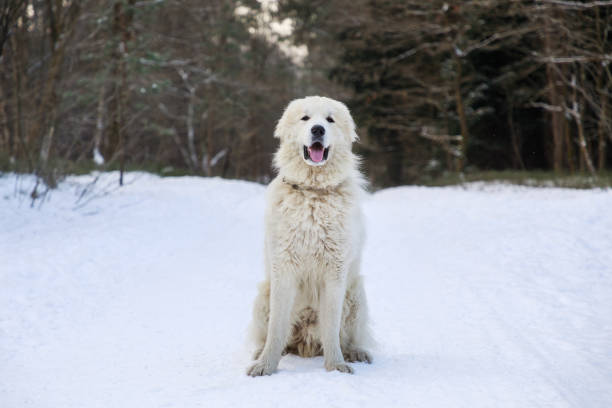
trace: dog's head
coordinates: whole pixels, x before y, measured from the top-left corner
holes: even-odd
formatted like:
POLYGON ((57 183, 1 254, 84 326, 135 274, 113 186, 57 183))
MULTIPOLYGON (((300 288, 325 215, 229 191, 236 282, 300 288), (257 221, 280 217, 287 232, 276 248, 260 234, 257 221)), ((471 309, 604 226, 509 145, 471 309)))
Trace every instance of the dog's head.
POLYGON ((346 106, 340 102, 326 97, 313 96, 291 101, 277 125, 274 136, 281 140, 281 146, 292 148, 307 166, 325 166, 327 162, 332 161, 336 153, 350 152, 352 142, 356 140, 355 124, 346 106))

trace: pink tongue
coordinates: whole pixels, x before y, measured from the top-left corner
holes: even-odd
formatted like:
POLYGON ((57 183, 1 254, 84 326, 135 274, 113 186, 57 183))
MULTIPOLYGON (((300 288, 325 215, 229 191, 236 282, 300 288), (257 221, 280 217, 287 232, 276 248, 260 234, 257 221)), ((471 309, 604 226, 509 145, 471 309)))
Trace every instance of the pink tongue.
POLYGON ((324 149, 323 148, 313 147, 309 147, 308 149, 310 158, 313 162, 317 162, 317 163, 322 161, 324 153, 324 149))

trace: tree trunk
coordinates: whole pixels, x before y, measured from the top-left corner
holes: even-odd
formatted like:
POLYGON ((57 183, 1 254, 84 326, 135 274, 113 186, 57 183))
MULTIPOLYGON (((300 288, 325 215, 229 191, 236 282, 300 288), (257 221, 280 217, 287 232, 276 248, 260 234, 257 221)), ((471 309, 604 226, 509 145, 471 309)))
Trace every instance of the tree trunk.
POLYGON ((120 169, 119 185, 123 186, 123 179, 125 168, 125 152, 126 148, 125 133, 125 128, 126 124, 125 119, 125 104, 127 80, 127 69, 126 65, 127 61, 127 42, 123 38, 120 44, 120 51, 121 55, 120 60, 120 84, 118 90, 118 125, 117 129, 118 133, 118 145, 120 169))
MULTIPOLYGON (((553 167, 555 172, 561 172, 563 165, 563 145, 562 112, 551 111, 551 124, 553 140, 553 167)), ((561 106, 557 90, 557 87, 555 79, 555 71, 552 62, 546 62, 546 71, 549 102, 552 107, 559 107, 561 106)), ((544 39, 546 56, 552 56, 552 43, 550 30, 550 23, 547 18, 546 31, 544 39)))
POLYGON ((127 92, 127 49, 128 43, 131 38, 130 26, 133 18, 133 13, 132 8, 134 4, 135 0, 128 0, 126 8, 123 0, 116 0, 113 7, 113 41, 114 43, 112 76, 113 86, 113 98, 111 102, 111 123, 109 131, 108 143, 106 151, 106 157, 111 161, 118 158, 120 174, 119 181, 119 185, 123 185, 123 175, 125 170, 126 148, 126 134, 125 130, 126 126, 125 115, 127 92))
POLYGON ((570 127, 567 123, 563 122, 560 124, 562 128, 562 132, 564 136, 564 144, 566 147, 566 157, 567 165, 569 169, 570 173, 574 173, 576 170, 575 156, 573 145, 570 134, 570 127))
POLYGON ((104 157, 101 152, 101 148, 104 131, 105 91, 106 85, 102 84, 99 91, 98 100, 98 104, 96 114, 96 127, 94 135, 94 139, 93 143, 94 145, 92 155, 93 153, 93 159, 96 165, 104 165, 104 157))
POLYGON ((597 174, 593 165, 584 134, 583 123, 579 113, 577 117, 577 121, 579 142, 580 149, 585 163, 587 168, 593 177, 597 178, 597 174))
POLYGON ((506 93, 507 118, 511 140, 514 156, 513 160, 515 167, 519 167, 522 171, 525 169, 523 161, 521 155, 520 141, 515 129, 513 117, 513 104, 508 91, 506 93))
POLYGON ((606 159, 606 129, 609 129, 610 127, 607 109, 607 97, 601 88, 597 88, 600 92, 600 100, 601 112, 598 123, 598 168, 600 172, 605 169, 606 159))
MULTIPOLYGON (((578 131, 578 142, 580 149, 582 159, 591 175, 596 178, 597 174, 593 165, 585 137, 582 116, 581 101, 578 100, 577 95, 577 80, 575 76, 572 77, 573 91, 573 109, 578 131)), ((581 65, 581 76, 584 77, 583 67, 581 65)))
POLYGON ((16 117, 14 123, 15 123, 14 130, 22 152, 23 157, 26 159, 28 166, 28 172, 34 172, 34 166, 29 147, 29 144, 26 138, 25 126, 24 122, 21 92, 22 81, 21 77, 22 69, 20 48, 17 45, 17 37, 14 35, 11 42, 13 55, 12 62, 13 80, 15 88, 13 94, 13 103, 15 110, 16 117))
POLYGON ((190 161, 190 169, 195 170, 199 168, 198 163, 198 157, 195 145, 194 113, 194 107, 196 100, 196 88, 190 85, 188 88, 189 93, 188 97, 187 120, 187 136, 189 153, 190 161))
POLYGON ((1 124, 0 133, 0 151, 4 152, 8 152, 8 156, 12 159, 14 154, 13 147, 13 140, 12 133, 9 128, 8 122, 8 116, 6 112, 6 100, 4 96, 4 90, 0 85, 0 126, 1 124))
MULTIPOLYGON (((50 154, 53 137, 55 132, 54 117, 52 117, 50 126, 47 133, 43 139, 40 151, 40 157, 39 157, 42 169, 46 169, 48 161, 50 154)), ((53 188, 56 186, 55 181, 51 175, 47 175, 43 174, 43 177, 48 185, 53 188)), ((52 115, 55 116, 55 113, 52 115)))
POLYGON ((178 149, 181 155, 186 166, 191 167, 191 161, 190 156, 188 152, 184 147, 184 145, 180 138, 178 133, 175 128, 172 128, 170 134, 170 135, 177 146, 178 149))
MULTIPOLYGON (((606 94, 604 84, 606 81, 606 68, 600 62, 598 75, 596 79, 596 91, 599 92, 600 98, 600 109, 601 109, 598 122, 598 169, 601 173, 605 169, 606 159, 606 129, 610 129, 610 125, 608 116, 607 107, 608 98, 606 94)), ((605 54, 605 48, 607 32, 602 32, 601 25, 601 20, 599 7, 595 7, 596 27, 596 33, 598 38, 599 50, 600 54, 605 54)))
POLYGON ((211 168, 212 151, 213 123, 212 125, 213 117, 213 107, 209 105, 208 112, 206 131, 206 146, 205 151, 203 155, 203 161, 202 165, 205 172, 206 176, 211 176, 212 169, 211 168))
POLYGON ((460 155, 458 159, 458 167, 457 169, 460 173, 463 169, 467 160, 466 153, 468 138, 468 129, 461 89, 462 70, 461 59, 454 53, 456 65, 456 74, 454 82, 455 99, 457 112, 460 124, 461 138, 459 146, 460 150, 460 155))

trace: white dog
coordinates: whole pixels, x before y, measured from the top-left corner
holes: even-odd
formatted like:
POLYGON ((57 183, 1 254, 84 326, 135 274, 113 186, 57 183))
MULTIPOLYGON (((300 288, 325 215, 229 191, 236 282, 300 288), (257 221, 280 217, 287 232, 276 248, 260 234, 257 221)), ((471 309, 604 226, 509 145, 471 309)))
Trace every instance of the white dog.
POLYGON ((251 376, 270 375, 275 371, 283 354, 292 353, 305 357, 324 355, 325 369, 352 373, 352 368, 345 362, 364 361, 369 363, 373 360, 364 347, 369 345, 370 337, 367 325, 367 305, 360 272, 360 257, 364 234, 360 206, 364 181, 358 170, 358 159, 351 151, 352 142, 357 139, 354 121, 345 105, 329 98, 314 96, 292 101, 288 106, 275 129, 275 137, 280 138, 280 146, 275 156, 275 164, 279 174, 268 187, 265 226, 265 258, 266 280, 260 285, 253 312, 252 334, 257 345, 256 360, 246 373, 251 376))

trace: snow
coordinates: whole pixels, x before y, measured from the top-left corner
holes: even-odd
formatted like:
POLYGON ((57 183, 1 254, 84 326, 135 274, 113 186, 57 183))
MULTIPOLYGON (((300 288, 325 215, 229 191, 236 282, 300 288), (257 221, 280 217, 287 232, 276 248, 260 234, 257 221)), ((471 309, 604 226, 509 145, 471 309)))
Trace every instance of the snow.
POLYGON ((100 166, 104 164, 105 162, 104 158, 97 147, 95 147, 93 151, 93 160, 96 165, 100 166))
POLYGON ((276 375, 254 379, 244 375, 252 353, 245 337, 257 284, 263 277, 262 252, 264 186, 247 182, 195 177, 162 178, 142 173, 128 173, 126 187, 114 188, 117 174, 103 173, 91 192, 76 200, 94 176, 70 177, 40 205, 30 206, 31 177, 0 176, 0 408, 43 407, 318 407, 610 407, 612 398, 612 190, 570 190, 485 184, 441 188, 405 187, 382 190, 369 196, 364 204, 368 231, 363 270, 377 344, 372 365, 354 364, 355 375, 324 371, 322 358, 283 357, 276 375))

